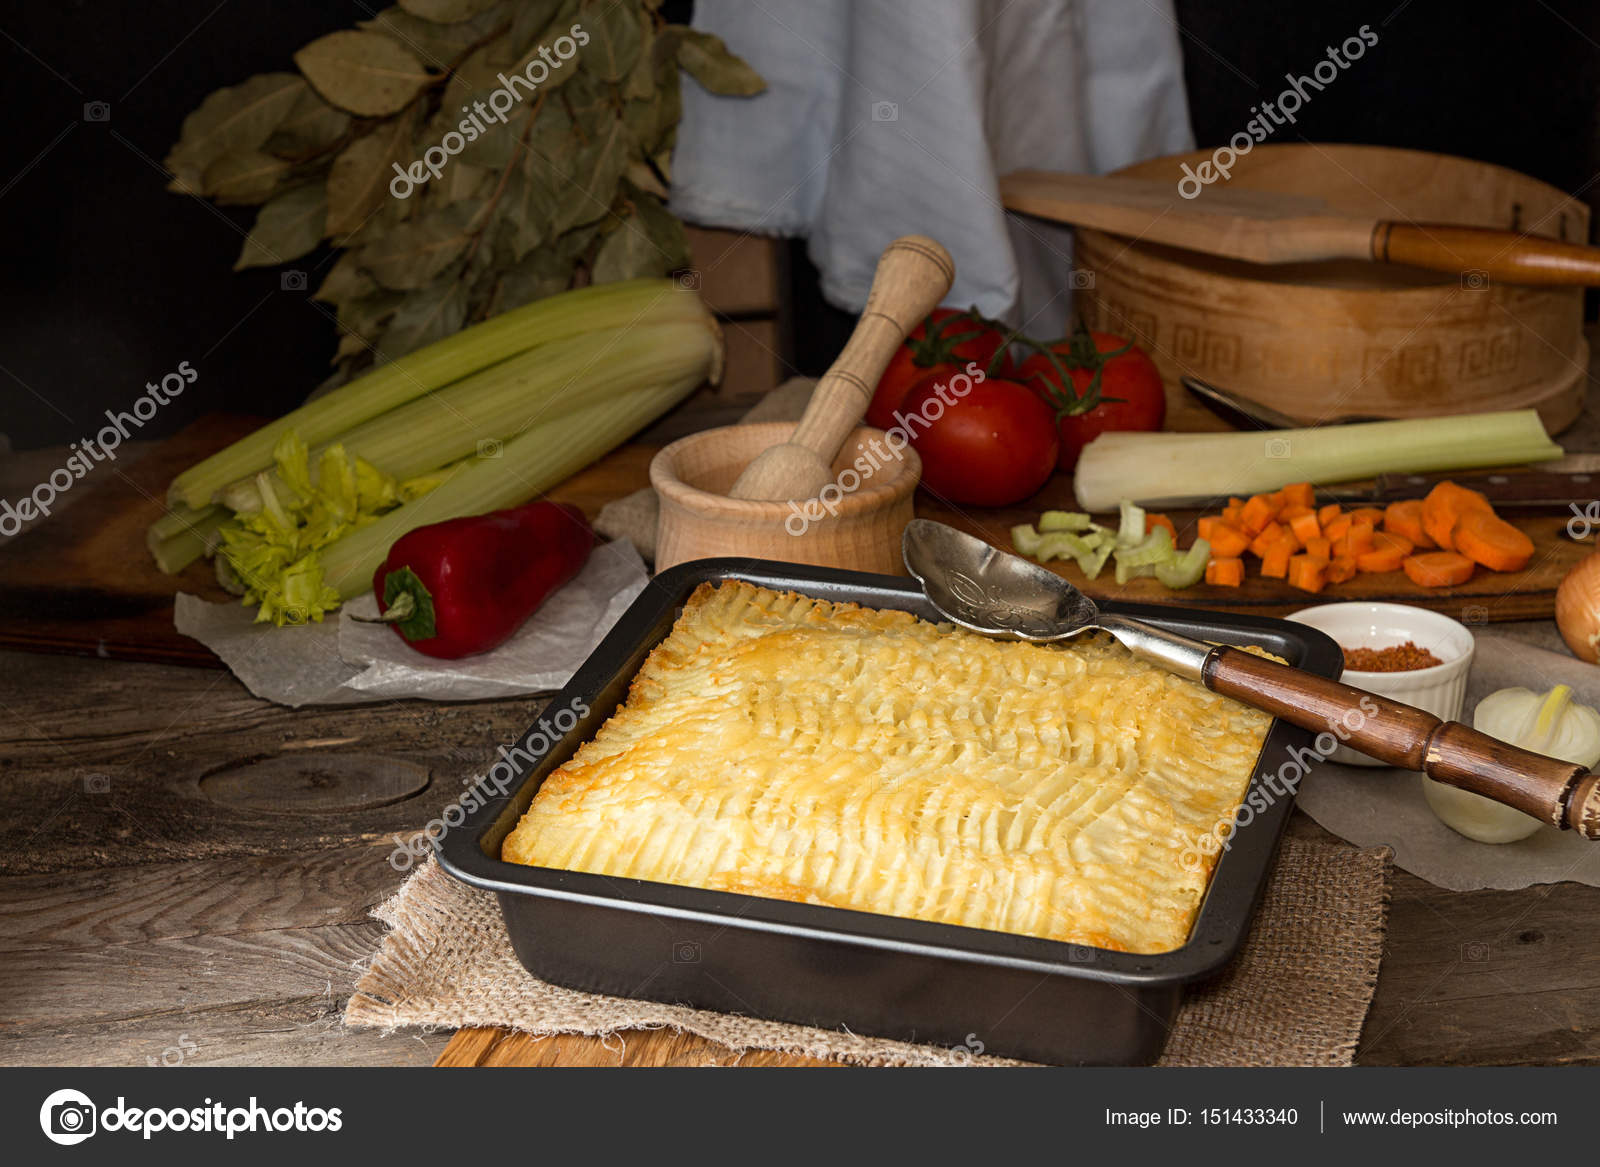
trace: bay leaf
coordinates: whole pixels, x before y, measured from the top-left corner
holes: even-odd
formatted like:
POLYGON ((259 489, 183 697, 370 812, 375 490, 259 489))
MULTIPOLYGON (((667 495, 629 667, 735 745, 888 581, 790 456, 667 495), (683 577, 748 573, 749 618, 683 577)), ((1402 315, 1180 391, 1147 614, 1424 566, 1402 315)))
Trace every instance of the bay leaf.
POLYGON ((753 96, 764 91, 767 86, 759 74, 741 58, 730 52, 720 37, 698 30, 681 26, 677 56, 679 63, 703 86, 712 93, 730 96, 753 96))
POLYGON ((552 172, 530 155, 506 177, 506 185, 498 205, 500 217, 511 229, 502 236, 512 263, 518 261, 552 234, 561 199, 552 172))
POLYGON ((270 153, 289 160, 298 161, 312 157, 330 148, 340 141, 349 130, 351 123, 349 115, 326 102, 306 84, 289 113, 266 140, 263 149, 270 153))
POLYGON ((572 282, 572 264, 554 250, 537 250, 521 262, 500 273, 491 310, 497 314, 566 290, 572 282))
POLYGON ((328 207, 324 184, 321 180, 299 186, 276 196, 262 207, 234 265, 234 270, 285 263, 312 251, 323 236, 328 207))
POLYGON ((202 182, 203 192, 221 205, 255 205, 264 202, 277 190, 290 172, 290 163, 259 150, 225 154, 207 167, 202 182))
POLYGON ((469 20, 496 5, 497 0, 399 0, 399 6, 411 15, 440 24, 449 24, 469 20))
POLYGON ((554 39, 554 30, 559 19, 561 29, 565 31, 577 9, 577 4, 568 0, 520 0, 516 8, 508 43, 510 54, 508 61, 525 60, 539 43, 554 39))
MULTIPOLYGON (((518 141, 532 111, 531 107, 518 107, 502 122, 480 118, 484 128, 472 141, 468 142, 458 156, 458 160, 476 166, 502 171, 518 155, 518 141)), ((481 102, 487 99, 488 92, 473 95, 472 100, 481 102)))
POLYGON ((340 333, 340 342, 335 360, 365 354, 372 357, 389 322, 406 298, 402 293, 379 290, 369 295, 344 301, 338 306, 337 323, 340 333))
POLYGON ((669 197, 668 187, 663 183, 649 163, 642 159, 630 159, 624 173, 626 181, 664 201, 669 197))
POLYGON ((422 193, 422 209, 427 213, 432 214, 462 200, 486 196, 492 189, 498 177, 492 169, 473 165, 460 159, 448 167, 440 179, 429 184, 422 193))
POLYGON ((459 331, 465 321, 467 309, 466 287, 454 278, 446 276, 428 287, 409 293, 399 305, 377 345, 379 362, 391 360, 459 331))
POLYGON ((592 266, 592 280, 597 284, 648 276, 664 276, 674 270, 688 265, 689 259, 687 238, 681 223, 652 196, 625 183, 625 196, 632 205, 632 212, 602 242, 592 266))
POLYGON ((470 49, 486 39, 501 26, 510 26, 513 12, 519 12, 524 5, 521 0, 500 0, 469 20, 447 24, 442 24, 416 16, 397 5, 380 11, 370 20, 357 22, 358 28, 388 36, 414 53, 429 66, 441 71, 449 69, 470 49))
POLYGON ((651 19, 641 10, 635 14, 640 27, 641 49, 629 71, 622 90, 625 99, 647 99, 653 96, 656 88, 653 46, 656 34, 651 19))
POLYGON ((414 53, 382 34, 347 29, 318 38, 295 53, 293 60, 321 95, 336 106, 362 116, 374 117, 394 114, 409 104, 434 78, 414 53))
POLYGON ((376 281, 362 269, 354 252, 345 252, 335 263, 312 296, 313 300, 337 305, 349 300, 358 299, 376 292, 378 287, 376 281))
POLYGON ((378 125, 370 132, 347 145, 334 160, 327 179, 328 201, 327 233, 338 238, 354 232, 392 195, 388 185, 397 178, 393 166, 398 163, 403 169, 411 163, 411 119, 402 117, 378 125))
POLYGON ((626 128, 620 119, 613 118, 596 129, 602 135, 580 149, 570 163, 552 158, 534 158, 530 164, 538 164, 546 174, 562 180, 555 186, 558 204, 553 223, 556 232, 598 220, 608 211, 629 158, 630 142, 626 128))
POLYGON ((278 125, 285 119, 308 88, 304 79, 290 73, 268 73, 252 76, 239 85, 215 90, 183 121, 179 140, 171 149, 164 164, 174 177, 169 189, 181 193, 198 194, 202 191, 204 171, 225 154, 248 152, 260 148, 278 125))
POLYGON ((472 232, 484 207, 483 201, 474 200, 455 204, 436 213, 421 216, 390 231, 361 248, 358 257, 361 264, 381 285, 392 290, 413 291, 427 286, 462 255, 472 241, 472 232))
POLYGON ((604 81, 619 82, 627 76, 641 53, 644 42, 640 11, 634 3, 614 0, 596 0, 580 8, 579 19, 591 39, 581 55, 582 67, 604 81))

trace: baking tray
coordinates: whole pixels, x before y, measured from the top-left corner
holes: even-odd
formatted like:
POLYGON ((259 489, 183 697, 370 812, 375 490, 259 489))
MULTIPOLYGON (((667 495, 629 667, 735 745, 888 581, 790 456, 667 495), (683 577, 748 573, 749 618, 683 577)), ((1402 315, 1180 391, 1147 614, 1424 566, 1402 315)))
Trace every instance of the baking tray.
MULTIPOLYGON (((526 734, 489 775, 505 793, 481 804, 439 839, 439 860, 452 876, 496 893, 516 955, 531 974, 555 984, 608 995, 647 999, 950 1047, 954 1061, 973 1051, 1057 1064, 1145 1064, 1159 1055, 1187 984, 1219 973, 1235 955, 1247 933, 1294 799, 1274 796, 1222 853, 1190 938, 1181 949, 1143 956, 993 931, 646 881, 506 863, 498 858, 502 842, 518 822, 546 775, 566 761, 619 706, 649 651, 666 636, 688 597, 701 583, 732 580, 939 619, 913 579, 749 559, 709 559, 680 564, 655 578, 526 734)), ((1275 619, 1137 604, 1105 603, 1105 608, 1193 637, 1230 644, 1257 644, 1318 675, 1337 677, 1343 660, 1336 643, 1316 629, 1275 619)), ((1290 750, 1309 750, 1314 734, 1279 721, 1272 725, 1251 780, 1252 791, 1291 762, 1290 750)))

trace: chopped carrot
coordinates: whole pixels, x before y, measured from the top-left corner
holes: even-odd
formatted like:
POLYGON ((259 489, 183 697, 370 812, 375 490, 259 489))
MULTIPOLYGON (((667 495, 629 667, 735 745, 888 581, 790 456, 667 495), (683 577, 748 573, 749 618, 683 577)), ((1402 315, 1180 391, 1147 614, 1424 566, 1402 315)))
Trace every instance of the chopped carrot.
POLYGON ((1286 505, 1302 506, 1313 510, 1315 506, 1313 485, 1309 482, 1299 482, 1284 486, 1281 492, 1286 505))
POLYGON ((1288 540, 1279 540, 1270 547, 1262 558, 1261 573, 1263 577, 1282 579, 1286 577, 1290 559, 1293 554, 1293 543, 1288 540))
POLYGON ((1240 524, 1253 534, 1259 533, 1275 516, 1279 508, 1268 495, 1259 494, 1251 497, 1245 504, 1240 516, 1240 524))
POLYGON ((1207 562, 1205 573, 1205 582, 1219 586, 1236 587, 1241 585, 1244 578, 1244 565, 1241 559, 1234 557, 1214 557, 1207 562))
POLYGON ((1326 564, 1332 556, 1330 540, 1320 537, 1313 537, 1305 542, 1303 553, 1326 564))
POLYGON ((1312 540, 1320 537, 1322 532, 1315 513, 1309 510, 1291 519, 1290 526, 1298 540, 1303 544, 1307 544, 1312 540))
POLYGON ((1171 537, 1175 548, 1177 544, 1177 530, 1171 519, 1163 514, 1147 512, 1145 516, 1146 531, 1148 535, 1154 527, 1164 527, 1171 537))
POLYGON ((1385 515, 1384 509, 1376 507, 1362 507, 1350 511, 1352 519, 1363 519, 1371 523, 1375 528, 1381 525, 1385 515))
POLYGON ((1221 513, 1223 520, 1236 526, 1241 524, 1242 504, 1237 504, 1231 503, 1224 507, 1221 513))
POLYGON ((1297 504, 1286 504, 1279 512, 1277 517, 1279 521, 1287 523, 1300 515, 1309 514, 1316 515, 1315 508, 1305 506, 1297 504))
POLYGON ((1403 560, 1402 568, 1413 583, 1425 587, 1442 587, 1458 585, 1470 579, 1474 568, 1474 562, 1465 556, 1451 551, 1434 551, 1411 555, 1403 560))
POLYGON ((1218 522, 1212 526, 1212 534, 1209 538, 1213 555, 1222 558, 1238 557, 1248 549, 1253 536, 1244 530, 1227 522, 1218 522))
POLYGON ((1206 515, 1199 518, 1197 522, 1197 536, 1210 542, 1215 525, 1225 520, 1218 516, 1212 515, 1206 515))
POLYGON ((1325 571, 1327 583, 1342 583, 1354 577, 1358 570, 1357 561, 1347 556, 1336 556, 1329 563, 1325 571))
POLYGON ((1478 510, 1493 514, 1492 508, 1483 494, 1444 480, 1436 485, 1422 502, 1422 521, 1424 530, 1432 541, 1444 550, 1453 549, 1452 532, 1460 516, 1468 510, 1478 510))
POLYGON ((1470 559, 1494 571, 1507 572, 1522 570, 1533 556, 1534 544, 1526 534, 1511 524, 1491 514, 1470 510, 1460 516, 1453 533, 1455 548, 1470 559))
POLYGON ((1341 514, 1329 522, 1322 524, 1322 535, 1331 540, 1337 540, 1347 533, 1353 520, 1350 516, 1341 514))
POLYGON ((1393 503, 1384 511, 1383 527, 1385 531, 1401 536, 1418 548, 1429 548, 1437 546, 1424 529, 1422 519, 1423 500, 1419 499, 1407 499, 1393 503))
POLYGON ((1319 524, 1325 527, 1341 516, 1341 507, 1337 504, 1326 504, 1317 511, 1319 524))
POLYGON ((1259 558, 1265 556, 1267 550, 1275 544, 1285 539, 1288 534, 1288 529, 1275 521, 1267 524, 1256 536, 1250 545, 1249 550, 1259 558))
POLYGON ((1362 573, 1379 573, 1399 571, 1403 562, 1412 552, 1412 545, 1402 537, 1386 532, 1375 532, 1372 537, 1372 548, 1355 557, 1358 568, 1362 573))
POLYGON ((1347 550, 1350 555, 1357 556, 1374 549, 1374 524, 1366 518, 1357 519, 1353 515, 1347 535, 1347 550))
POLYGON ((1305 553, 1290 557, 1286 582, 1291 586, 1312 593, 1320 592, 1326 584, 1325 569, 1328 561, 1315 559, 1305 553))

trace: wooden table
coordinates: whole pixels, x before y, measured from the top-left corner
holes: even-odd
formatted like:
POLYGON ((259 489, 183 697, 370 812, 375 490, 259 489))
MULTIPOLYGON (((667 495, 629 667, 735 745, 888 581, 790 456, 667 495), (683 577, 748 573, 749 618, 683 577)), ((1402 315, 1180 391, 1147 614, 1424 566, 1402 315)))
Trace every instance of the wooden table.
MULTIPOLYGON (((668 1033, 630 1034, 620 1048, 581 1038, 530 1039, 485 1031, 458 1034, 345 1030, 339 1019, 362 962, 378 945, 383 930, 368 914, 402 879, 387 861, 396 834, 411 832, 443 808, 465 775, 482 772, 498 744, 529 725, 538 703, 521 699, 440 706, 421 702, 292 711, 254 698, 223 670, 0 651, 0 951, 0 1064, 598 1064, 795 1064, 804 1060, 769 1054, 737 1055, 700 1039, 668 1033), (293 810, 264 805, 255 792, 301 791, 293 810)), ((1600 1063, 1600 889, 1564 883, 1515 891, 1446 892, 1402 872, 1396 873, 1386 955, 1358 1058, 1367 1064, 1600 1063)), ((1570 448, 1600 450, 1600 426, 1592 414, 1563 439, 1570 448)), ((635 448, 620 461, 641 475, 649 450, 635 448)), ((1290 830, 1314 838, 1322 829, 1297 813, 1290 830)), ((1548 623, 1524 629, 1524 635, 1549 639, 1548 623)))

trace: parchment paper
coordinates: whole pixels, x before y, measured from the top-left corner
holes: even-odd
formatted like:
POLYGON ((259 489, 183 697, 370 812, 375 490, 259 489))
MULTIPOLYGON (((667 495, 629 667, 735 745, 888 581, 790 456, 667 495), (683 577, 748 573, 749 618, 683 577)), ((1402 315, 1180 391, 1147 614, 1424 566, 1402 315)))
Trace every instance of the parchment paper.
MULTIPOLYGON (((1573 833, 1546 826, 1527 839, 1507 844, 1483 844, 1461 836, 1438 820, 1425 801, 1419 775, 1402 770, 1342 766, 1328 763, 1315 767, 1302 783, 1297 804, 1328 831, 1362 847, 1388 845, 1394 849, 1396 865, 1438 886, 1453 890, 1512 889, 1536 884, 1572 881, 1600 887, 1600 842, 1590 842, 1573 833)), ((1572 686, 1575 700, 1600 708, 1600 667, 1510 638, 1486 632, 1478 634, 1461 720, 1469 724, 1478 700, 1499 689, 1519 685, 1540 693, 1561 682, 1572 686)))
POLYGON ((613 541, 596 548, 580 575, 552 596, 519 632, 494 652, 453 661, 435 659, 413 650, 387 626, 361 623, 351 617, 377 615, 376 599, 369 595, 351 601, 323 623, 279 628, 254 623, 254 610, 235 603, 209 603, 187 593, 177 596, 175 622, 177 630, 211 647, 254 695, 285 705, 340 704, 407 698, 453 701, 506 697, 553 691, 565 683, 647 583, 648 577, 639 553, 626 541, 613 541))

